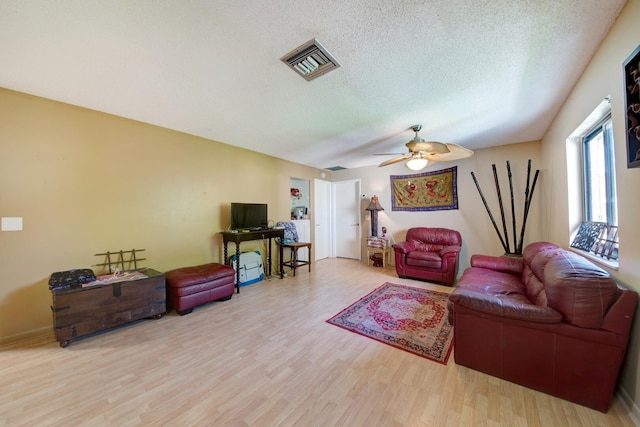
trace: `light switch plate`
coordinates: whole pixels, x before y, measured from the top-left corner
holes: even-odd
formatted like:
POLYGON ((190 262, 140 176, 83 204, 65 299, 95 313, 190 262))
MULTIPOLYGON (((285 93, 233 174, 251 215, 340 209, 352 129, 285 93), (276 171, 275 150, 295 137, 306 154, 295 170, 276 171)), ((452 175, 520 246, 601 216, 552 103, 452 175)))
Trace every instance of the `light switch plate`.
POLYGON ((0 227, 1 231, 23 231, 23 217, 1 217, 1 225, 0 227))

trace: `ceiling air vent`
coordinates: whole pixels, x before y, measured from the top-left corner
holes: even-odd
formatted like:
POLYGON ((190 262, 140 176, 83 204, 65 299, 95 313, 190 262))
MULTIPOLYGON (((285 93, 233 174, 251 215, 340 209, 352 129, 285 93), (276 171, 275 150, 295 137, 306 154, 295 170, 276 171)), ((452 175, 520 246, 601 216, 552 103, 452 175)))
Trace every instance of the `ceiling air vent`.
POLYGON ((336 68, 341 66, 316 39, 312 39, 282 57, 281 60, 308 81, 312 80, 336 68))

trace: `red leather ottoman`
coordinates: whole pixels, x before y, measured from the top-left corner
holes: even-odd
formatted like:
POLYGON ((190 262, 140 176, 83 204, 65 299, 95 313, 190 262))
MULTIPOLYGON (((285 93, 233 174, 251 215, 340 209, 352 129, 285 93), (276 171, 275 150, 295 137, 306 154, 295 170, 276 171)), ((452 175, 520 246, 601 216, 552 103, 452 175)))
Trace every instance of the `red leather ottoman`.
POLYGON ((210 302, 220 300, 225 301, 231 299, 235 289, 234 283, 235 271, 232 267, 217 263, 211 263, 202 265, 175 269, 165 273, 166 281, 167 302, 169 306, 175 308, 179 315, 183 315, 191 313, 194 307, 210 302))

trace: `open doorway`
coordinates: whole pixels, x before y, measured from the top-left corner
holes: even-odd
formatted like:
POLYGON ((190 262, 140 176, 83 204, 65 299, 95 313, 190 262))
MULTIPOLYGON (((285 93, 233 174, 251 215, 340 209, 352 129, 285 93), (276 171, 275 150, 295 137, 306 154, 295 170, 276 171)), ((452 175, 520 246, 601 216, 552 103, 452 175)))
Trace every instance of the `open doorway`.
MULTIPOLYGON (((291 221, 295 224, 298 237, 300 242, 311 242, 310 212, 310 184, 309 180, 291 177, 290 180, 290 205, 291 221)), ((300 248, 298 254, 299 261, 309 261, 311 255, 308 248, 300 248)))
POLYGON ((314 206, 313 219, 314 229, 314 245, 315 261, 327 258, 333 257, 332 249, 333 236, 332 232, 333 226, 331 221, 333 205, 332 204, 332 187, 331 182, 318 179, 314 179, 314 206))

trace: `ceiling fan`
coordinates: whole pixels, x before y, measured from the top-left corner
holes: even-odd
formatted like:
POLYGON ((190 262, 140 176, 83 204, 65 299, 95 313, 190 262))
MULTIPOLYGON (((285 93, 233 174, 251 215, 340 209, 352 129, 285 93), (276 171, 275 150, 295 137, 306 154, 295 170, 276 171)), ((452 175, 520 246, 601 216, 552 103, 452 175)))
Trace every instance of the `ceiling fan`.
MULTIPOLYGON (((418 133, 422 127, 421 125, 415 125, 410 128, 415 132, 415 137, 410 141, 405 144, 409 151, 400 157, 384 161, 378 166, 381 167, 407 160, 406 166, 410 169, 417 171, 437 162, 444 162, 457 160, 467 158, 473 156, 473 151, 456 144, 431 141, 426 141, 419 137, 418 133)), ((403 153, 390 153, 381 155, 401 154, 403 153)))

